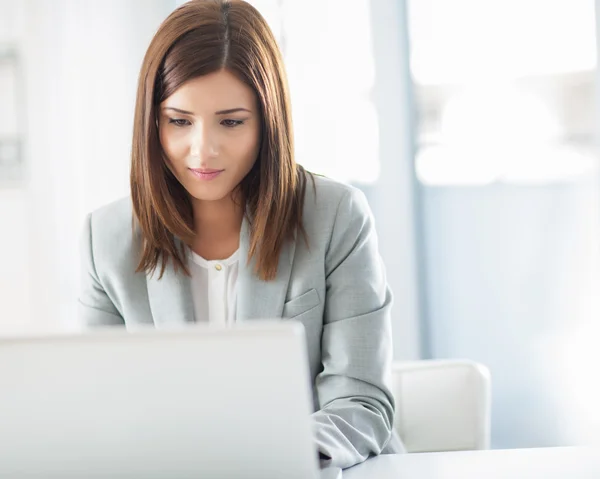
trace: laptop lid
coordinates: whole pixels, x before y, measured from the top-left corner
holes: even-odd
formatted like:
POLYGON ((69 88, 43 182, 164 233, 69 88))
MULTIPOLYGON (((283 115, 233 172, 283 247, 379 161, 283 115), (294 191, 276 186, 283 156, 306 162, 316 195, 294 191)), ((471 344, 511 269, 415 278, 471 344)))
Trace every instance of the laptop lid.
POLYGON ((309 416, 312 411, 304 332, 299 324, 254 322, 229 329, 199 326, 179 331, 140 331, 133 333, 115 330, 79 335, 0 338, 0 477, 122 478, 274 478, 303 479, 317 477, 317 463, 309 416))

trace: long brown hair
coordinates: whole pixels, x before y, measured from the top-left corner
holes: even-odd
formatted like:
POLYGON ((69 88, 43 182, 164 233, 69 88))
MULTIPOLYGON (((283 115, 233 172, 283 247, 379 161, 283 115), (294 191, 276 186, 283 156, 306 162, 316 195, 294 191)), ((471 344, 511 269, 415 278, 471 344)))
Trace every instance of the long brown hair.
POLYGON ((191 202, 187 192, 167 167, 159 140, 157 121, 159 105, 184 83, 196 77, 225 69, 231 72, 253 89, 257 97, 261 119, 261 140, 259 153, 255 165, 239 186, 245 201, 251 227, 248 261, 256 257, 255 273, 264 281, 276 278, 279 256, 283 245, 299 231, 305 236, 302 220, 302 208, 306 185, 306 171, 295 163, 289 92, 281 55, 275 39, 265 20, 255 8, 241 0, 191 0, 175 10, 160 26, 147 51, 140 72, 134 121, 130 183, 134 214, 141 232, 142 250, 137 271, 151 273, 160 265, 161 277, 169 260, 173 261, 175 268, 188 274, 185 245, 190 245, 195 235, 191 202))

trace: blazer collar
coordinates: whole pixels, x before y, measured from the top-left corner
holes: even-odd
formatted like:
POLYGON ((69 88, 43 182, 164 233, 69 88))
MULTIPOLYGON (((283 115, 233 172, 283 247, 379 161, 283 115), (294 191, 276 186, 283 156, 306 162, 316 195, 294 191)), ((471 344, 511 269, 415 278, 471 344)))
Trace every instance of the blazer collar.
POLYGON ((191 278, 187 276, 181 271, 176 272, 172 261, 169 261, 163 275, 159 280, 159 272, 158 268, 153 274, 146 274, 148 297, 151 311, 156 328, 169 327, 194 323, 194 311, 191 284, 191 278))
MULTIPOLYGON (((277 275, 275 279, 267 282, 259 279, 254 272, 255 258, 248 263, 247 259, 250 241, 250 223, 245 216, 241 226, 237 289, 237 304, 236 317, 237 321, 242 321, 256 319, 272 319, 281 318, 290 279, 295 250, 295 241, 287 241, 284 245, 280 255, 277 275)), ((146 275, 148 295, 151 311, 156 328, 170 327, 195 323, 191 283, 191 279, 180 271, 176 272, 172 262, 169 262, 161 279, 158 279, 158 271, 151 275, 146 275)), ((189 262, 189 253, 185 259, 189 262)))
POLYGON ((245 218, 242 224, 240 236, 240 258, 237 288, 237 307, 236 318, 238 322, 255 319, 276 319, 282 316, 286 296, 291 274, 295 250, 295 241, 286 241, 280 254, 277 274, 276 278, 270 281, 261 281, 254 271, 256 262, 254 257, 249 263, 247 259, 250 242, 250 222, 245 218))

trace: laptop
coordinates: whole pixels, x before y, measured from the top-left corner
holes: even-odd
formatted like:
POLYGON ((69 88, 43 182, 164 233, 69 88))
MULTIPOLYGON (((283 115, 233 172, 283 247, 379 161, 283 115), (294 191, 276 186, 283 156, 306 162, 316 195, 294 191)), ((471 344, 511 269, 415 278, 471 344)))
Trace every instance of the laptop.
POLYGON ((303 327, 297 323, 253 322, 225 329, 202 325, 176 331, 127 331, 114 329, 85 334, 42 335, 0 338, 0 477, 21 478, 155 478, 300 479, 341 477, 340 469, 319 471, 310 420, 312 400, 303 327))

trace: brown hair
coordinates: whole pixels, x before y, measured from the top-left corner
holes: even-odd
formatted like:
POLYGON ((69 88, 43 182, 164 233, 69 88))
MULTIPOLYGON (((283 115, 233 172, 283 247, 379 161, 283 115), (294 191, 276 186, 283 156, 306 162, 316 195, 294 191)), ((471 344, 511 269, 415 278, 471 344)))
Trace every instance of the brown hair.
POLYGON ((159 265, 161 277, 169 260, 189 275, 186 263, 185 244, 191 244, 194 236, 192 206, 187 192, 166 165, 159 139, 157 122, 159 105, 184 83, 196 77, 225 69, 231 72, 253 89, 257 97, 261 119, 261 136, 259 153, 255 165, 239 186, 245 201, 251 227, 248 262, 256 255, 255 273, 265 281, 276 277, 279 257, 283 244, 299 231, 306 237, 302 224, 302 208, 306 185, 306 171, 294 161, 292 124, 289 94, 282 58, 275 39, 265 20, 255 8, 241 0, 191 0, 175 10, 161 25, 147 50, 140 72, 134 121, 130 185, 134 212, 141 231, 142 251, 137 270, 153 273, 159 265))

